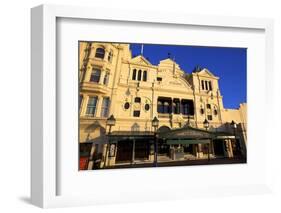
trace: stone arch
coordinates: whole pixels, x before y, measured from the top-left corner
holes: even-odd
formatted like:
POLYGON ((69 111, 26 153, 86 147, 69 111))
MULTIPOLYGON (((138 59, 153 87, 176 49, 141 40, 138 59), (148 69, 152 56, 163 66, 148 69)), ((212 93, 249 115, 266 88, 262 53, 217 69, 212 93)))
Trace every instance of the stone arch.
POLYGON ((158 127, 158 132, 166 132, 171 130, 171 128, 165 125, 161 126, 159 129, 158 127))

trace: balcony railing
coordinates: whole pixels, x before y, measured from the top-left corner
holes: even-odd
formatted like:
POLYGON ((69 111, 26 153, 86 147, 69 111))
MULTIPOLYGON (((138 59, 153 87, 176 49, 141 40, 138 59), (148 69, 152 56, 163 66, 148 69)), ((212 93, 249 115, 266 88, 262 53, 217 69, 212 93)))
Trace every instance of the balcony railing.
POLYGON ((83 90, 91 91, 105 94, 105 93, 109 92, 109 90, 108 86, 98 83, 92 82, 82 82, 80 85, 80 89, 83 90))

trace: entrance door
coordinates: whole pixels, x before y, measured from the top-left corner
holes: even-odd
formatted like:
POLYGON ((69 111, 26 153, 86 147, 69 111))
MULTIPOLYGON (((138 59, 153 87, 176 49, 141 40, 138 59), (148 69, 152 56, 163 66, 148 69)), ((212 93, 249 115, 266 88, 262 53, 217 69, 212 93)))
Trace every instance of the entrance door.
POLYGON ((158 148, 157 152, 158 150, 158 155, 161 156, 169 156, 170 147, 164 140, 160 139, 158 141, 158 148))
POLYGON ((135 143, 135 159, 140 160, 144 160, 148 159, 149 155, 149 141, 145 140, 136 140, 135 143))
POLYGON ((124 162, 130 162, 132 160, 133 146, 133 141, 131 140, 121 140, 123 141, 118 141, 117 146, 116 161, 117 163, 124 162))
POLYGON ((186 144, 188 145, 183 145, 185 155, 186 154, 191 154, 192 156, 193 152, 193 145, 191 144, 186 144))
POLYGON ((218 156, 224 156, 224 151, 223 140, 213 140, 214 154, 218 156))
POLYGON ((241 154, 241 149, 240 144, 238 139, 233 140, 231 141, 233 153, 234 156, 241 156, 242 152, 241 154))

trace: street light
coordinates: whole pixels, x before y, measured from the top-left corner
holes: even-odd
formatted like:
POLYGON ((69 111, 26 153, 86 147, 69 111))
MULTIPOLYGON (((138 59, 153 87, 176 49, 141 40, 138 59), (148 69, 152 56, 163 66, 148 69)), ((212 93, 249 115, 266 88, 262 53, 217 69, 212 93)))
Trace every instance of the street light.
POLYGON ((237 145, 239 145, 238 150, 240 151, 241 148, 239 143, 237 143, 237 139, 236 134, 237 125, 234 121, 233 119, 232 122, 230 124, 234 131, 235 143, 237 145))
POLYGON ((209 127, 209 123, 207 119, 205 119, 203 123, 204 127, 206 130, 207 131, 209 127))
POLYGON ((111 127, 114 126, 115 126, 116 120, 112 114, 107 120, 106 123, 107 126, 109 126, 109 133, 108 133, 110 136, 111 132, 111 127))
POLYGON ((157 167, 157 155, 158 143, 156 135, 157 134, 157 130, 159 125, 159 121, 156 116, 155 116, 153 120, 152 121, 152 125, 154 128, 154 166, 157 167))
POLYGON ((235 130, 237 128, 237 124, 233 121, 235 120, 232 120, 231 125, 231 127, 235 130))
MULTIPOLYGON (((116 123, 116 120, 112 114, 107 120, 106 123, 107 126, 109 126, 109 130, 108 135, 112 134, 111 133, 111 129, 113 125, 114 127, 116 123)), ((109 157, 107 157, 109 154, 109 148, 110 142, 108 137, 108 143, 106 152, 106 156, 104 157, 106 157, 105 164, 109 157)))
MULTIPOLYGON (((204 127, 206 130, 207 131, 209 127, 209 123, 207 119, 205 119, 203 123, 204 127)), ((208 145, 208 162, 210 159, 210 142, 208 145)))

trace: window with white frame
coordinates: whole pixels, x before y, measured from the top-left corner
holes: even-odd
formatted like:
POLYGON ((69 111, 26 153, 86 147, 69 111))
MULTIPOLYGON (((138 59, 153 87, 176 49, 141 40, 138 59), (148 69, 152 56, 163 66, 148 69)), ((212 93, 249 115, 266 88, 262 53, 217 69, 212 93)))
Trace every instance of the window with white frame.
POLYGON ((99 83, 101 74, 101 70, 96 68, 93 68, 90 79, 90 82, 99 83))
POLYGON ((95 96, 93 97, 89 97, 87 105, 86 115, 88 116, 92 116, 94 117, 95 115, 97 106, 98 98, 99 97, 95 96))
POLYGON ((109 97, 104 97, 103 99, 101 111, 101 117, 108 117, 109 111, 110 100, 109 97))

